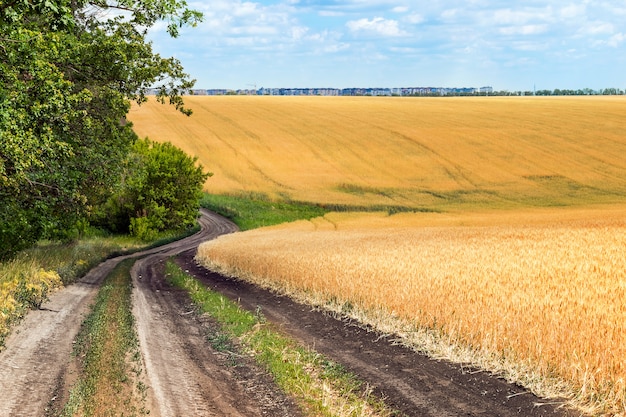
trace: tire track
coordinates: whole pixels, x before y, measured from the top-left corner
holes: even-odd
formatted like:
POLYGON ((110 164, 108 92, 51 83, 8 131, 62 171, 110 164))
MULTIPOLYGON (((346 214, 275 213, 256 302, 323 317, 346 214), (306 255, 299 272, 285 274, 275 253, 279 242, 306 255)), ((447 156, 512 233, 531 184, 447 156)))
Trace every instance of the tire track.
POLYGON ((39 310, 32 310, 7 338, 5 348, 0 354, 0 416, 45 416, 49 405, 56 409, 62 405, 54 404, 57 394, 62 397, 72 360, 73 342, 104 278, 124 259, 145 257, 135 264, 134 308, 140 313, 137 322, 143 339, 141 347, 149 373, 148 377, 159 381, 150 391, 155 410, 150 415, 172 416, 177 415, 253 416, 261 414, 235 396, 229 399, 225 393, 227 382, 219 383, 232 376, 216 367, 200 366, 208 358, 182 359, 190 357, 189 352, 208 351, 199 324, 192 321, 190 315, 184 323, 180 321, 180 304, 166 298, 168 292, 155 277, 155 272, 162 261, 183 251, 195 248, 201 242, 238 229, 234 224, 205 210, 201 210, 201 231, 185 239, 145 251, 109 259, 91 270, 76 283, 52 294, 39 310), (243 411, 239 413, 235 408, 240 406, 243 411), (160 327, 166 328, 160 333, 160 327), (179 406, 185 401, 185 407, 179 406))
POLYGON ((78 282, 51 295, 48 301, 42 304, 41 309, 29 312, 19 325, 15 327, 6 341, 6 348, 0 354, 0 416, 37 416, 44 415, 46 407, 53 401, 57 382, 63 379, 71 361, 71 355, 74 339, 79 330, 84 317, 88 312, 103 278, 110 273, 119 262, 136 254, 107 260, 92 270, 78 282))
POLYGON ((435 360, 414 351, 402 345, 395 336, 381 334, 373 329, 346 318, 336 318, 334 314, 306 305, 239 279, 225 277, 207 270, 196 262, 193 253, 187 252, 176 258, 178 264, 208 287, 238 302, 244 308, 250 311, 260 310, 265 318, 290 336, 325 356, 341 364, 360 378, 391 407, 411 417, 498 416, 503 417, 569 417, 582 416, 580 412, 568 409, 566 399, 540 399, 517 384, 509 383, 496 375, 443 360, 435 360))
POLYGON ((194 251, 199 243, 238 230, 234 223, 203 209, 200 221, 203 231, 175 247, 144 257, 136 262, 131 272, 133 279, 133 313, 135 317, 139 342, 144 364, 146 383, 148 387, 147 406, 151 416, 196 416, 200 417, 237 416, 243 417, 269 415, 293 415, 298 413, 275 406, 273 400, 270 408, 256 397, 263 391, 251 392, 246 382, 234 374, 234 370, 223 366, 222 360, 209 345, 204 329, 195 314, 189 314, 191 308, 180 301, 187 298, 186 293, 164 283, 164 264, 167 259, 185 251, 194 251))

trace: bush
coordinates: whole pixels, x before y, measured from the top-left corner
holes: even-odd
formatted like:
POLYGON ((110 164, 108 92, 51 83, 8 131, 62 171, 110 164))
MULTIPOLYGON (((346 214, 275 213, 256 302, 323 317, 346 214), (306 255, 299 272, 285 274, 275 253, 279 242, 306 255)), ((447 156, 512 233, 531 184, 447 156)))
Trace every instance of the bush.
POLYGON ((169 143, 158 143, 146 139, 137 141, 127 162, 122 185, 101 209, 100 220, 108 228, 117 232, 128 232, 144 240, 152 240, 164 231, 181 231, 193 225, 197 215, 202 188, 205 181, 211 174, 204 173, 202 166, 196 164, 198 158, 193 158, 169 143))

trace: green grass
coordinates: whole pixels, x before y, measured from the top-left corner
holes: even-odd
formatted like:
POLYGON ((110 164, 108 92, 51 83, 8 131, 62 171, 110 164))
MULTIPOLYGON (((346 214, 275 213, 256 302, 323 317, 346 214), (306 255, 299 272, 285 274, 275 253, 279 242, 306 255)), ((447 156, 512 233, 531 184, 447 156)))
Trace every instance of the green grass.
POLYGON ((62 416, 80 415, 85 416, 110 416, 123 415, 128 416, 145 414, 142 395, 145 391, 135 382, 141 370, 138 340, 135 332, 131 304, 132 283, 130 273, 134 260, 126 260, 116 267, 104 281, 92 310, 83 323, 75 344, 74 355, 79 361, 81 366, 80 376, 70 392, 69 399, 62 412, 62 416), (132 358, 132 362, 128 362, 126 358, 132 358))
POLYGON ((175 263, 170 262, 166 263, 166 278, 174 285, 187 291, 193 301, 203 313, 207 313, 217 321, 221 327, 220 333, 208 335, 210 341, 217 350, 236 343, 270 372, 279 386, 289 395, 293 396, 307 415, 324 416, 350 416, 373 415, 390 416, 396 414, 385 406, 384 402, 373 395, 356 376, 346 371, 341 365, 326 358, 313 350, 302 346, 292 339, 277 331, 265 320, 260 311, 252 312, 241 309, 237 304, 220 294, 206 288, 199 281, 185 273, 175 263))
MULTIPOLYGON (((386 212, 390 215, 407 212, 440 212, 441 210, 395 204, 381 205, 383 204, 365 205, 331 204, 316 204, 290 201, 288 197, 283 201, 273 201, 267 195, 260 193, 251 193, 232 195, 215 195, 205 193, 201 200, 201 206, 232 220, 242 230, 246 230, 299 220, 307 220, 322 216, 326 213, 333 211, 338 212, 386 212)), ((357 187, 355 192, 367 192, 357 187)))
POLYGON ((297 202, 283 201, 272 201, 265 195, 261 193, 253 193, 233 195, 214 195, 205 193, 201 199, 200 206, 215 212, 231 220, 238 225, 241 230, 248 230, 260 227, 267 226, 303 219, 309 219, 322 216, 328 211, 317 205, 297 202))

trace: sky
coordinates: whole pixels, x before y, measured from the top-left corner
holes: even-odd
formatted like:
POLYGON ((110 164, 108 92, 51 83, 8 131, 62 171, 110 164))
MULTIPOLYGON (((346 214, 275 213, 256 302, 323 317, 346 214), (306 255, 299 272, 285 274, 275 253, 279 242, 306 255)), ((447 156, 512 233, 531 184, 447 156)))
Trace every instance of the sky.
POLYGON ((204 13, 204 21, 195 28, 184 28, 178 38, 172 40, 165 31, 165 24, 155 26, 150 33, 154 51, 165 57, 176 57, 189 75, 197 80, 195 88, 224 88, 228 89, 328 87, 333 88, 366 87, 471 87, 492 86, 495 90, 524 91, 547 89, 617 88, 626 89, 626 0, 545 1, 485 0, 264 0, 253 1, 227 0, 188 1, 190 7, 204 13))

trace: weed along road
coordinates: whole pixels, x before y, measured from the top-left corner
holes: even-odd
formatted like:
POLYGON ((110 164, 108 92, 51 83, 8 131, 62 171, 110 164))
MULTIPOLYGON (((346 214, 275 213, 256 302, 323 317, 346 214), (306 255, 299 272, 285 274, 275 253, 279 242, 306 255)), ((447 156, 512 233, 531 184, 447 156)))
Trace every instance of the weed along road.
POLYGON ((40 310, 32 311, 12 333, 0 358, 0 416, 51 416, 61 409, 77 372, 71 356, 73 342, 103 280, 123 259, 138 258, 131 271, 133 282, 132 304, 143 367, 140 378, 146 388, 142 408, 152 416, 303 416, 303 412, 278 389, 266 371, 260 369, 248 355, 236 355, 237 367, 212 346, 207 337, 212 320, 197 313, 185 292, 170 285, 165 279, 165 262, 174 256, 180 266, 207 286, 240 303, 244 309, 261 311, 266 319, 281 331, 344 366, 359 377, 393 408, 409 416, 573 416, 580 413, 567 412, 560 402, 539 399, 521 388, 479 371, 468 372, 457 365, 432 360, 393 343, 393 338, 384 336, 246 283, 212 273, 197 265, 194 259, 198 243, 238 230, 232 222, 203 210, 200 219, 202 230, 193 236, 155 249, 108 260, 92 270, 78 283, 53 294, 40 310))

